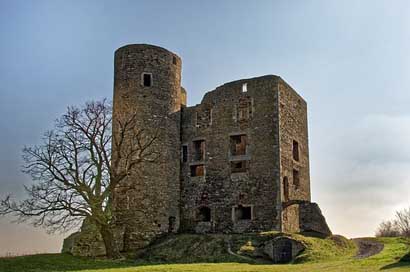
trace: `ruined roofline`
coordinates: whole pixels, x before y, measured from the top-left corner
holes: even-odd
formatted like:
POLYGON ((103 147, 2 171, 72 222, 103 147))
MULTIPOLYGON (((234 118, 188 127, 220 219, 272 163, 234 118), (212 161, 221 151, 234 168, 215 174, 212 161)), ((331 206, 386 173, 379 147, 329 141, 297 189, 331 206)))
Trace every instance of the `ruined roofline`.
POLYGON ((267 75, 259 76, 257 77, 247 78, 231 81, 218 86, 214 89, 210 91, 207 91, 203 96, 200 103, 195 105, 189 106, 188 104, 188 108, 195 107, 201 104, 206 100, 207 96, 208 96, 225 88, 231 88, 235 86, 236 86, 241 89, 242 84, 247 83, 254 81, 259 81, 270 80, 273 82, 280 82, 284 84, 290 90, 294 92, 298 97, 302 101, 306 104, 307 104, 304 98, 298 93, 281 77, 277 75, 269 74, 267 75))
POLYGON ((181 60, 180 56, 177 54, 165 48, 159 46, 148 44, 127 44, 125 45, 120 47, 115 50, 115 54, 116 54, 121 51, 131 48, 132 49, 138 48, 139 49, 152 49, 162 51, 166 53, 171 54, 177 57, 181 60))
POLYGON ((215 90, 216 90, 223 87, 229 87, 233 85, 239 85, 247 82, 254 81, 263 80, 267 80, 271 79, 272 80, 276 80, 281 79, 281 77, 276 75, 271 74, 260 76, 249 78, 240 79, 225 83, 216 87, 215 90))

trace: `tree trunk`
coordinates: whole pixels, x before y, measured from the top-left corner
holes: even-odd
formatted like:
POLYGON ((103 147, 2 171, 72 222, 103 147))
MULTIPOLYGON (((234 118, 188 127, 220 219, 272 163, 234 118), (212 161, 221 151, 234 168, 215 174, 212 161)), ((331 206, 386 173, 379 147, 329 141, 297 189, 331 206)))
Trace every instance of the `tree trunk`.
POLYGON ((122 257, 119 251, 117 244, 114 239, 114 234, 112 228, 108 226, 103 225, 105 226, 100 226, 99 229, 103 239, 106 251, 106 254, 107 258, 116 259, 118 259, 122 257))

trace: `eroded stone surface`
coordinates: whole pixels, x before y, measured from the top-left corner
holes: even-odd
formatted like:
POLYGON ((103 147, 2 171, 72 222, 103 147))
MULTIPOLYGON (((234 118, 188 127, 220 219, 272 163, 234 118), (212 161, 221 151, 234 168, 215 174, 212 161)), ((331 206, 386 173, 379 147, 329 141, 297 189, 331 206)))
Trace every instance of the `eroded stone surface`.
POLYGON ((95 226, 87 219, 85 219, 82 224, 80 231, 72 234, 64 240, 62 251, 64 253, 70 253, 75 256, 85 256, 92 257, 101 256, 105 255, 105 247, 100 234, 95 226))

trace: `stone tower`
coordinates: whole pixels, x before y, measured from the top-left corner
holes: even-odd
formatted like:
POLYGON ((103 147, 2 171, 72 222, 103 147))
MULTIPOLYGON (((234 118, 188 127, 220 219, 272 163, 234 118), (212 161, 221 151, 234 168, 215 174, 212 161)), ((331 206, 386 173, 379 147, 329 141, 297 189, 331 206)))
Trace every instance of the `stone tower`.
MULTIPOLYGON (((132 250, 146 246, 154 238, 164 233, 175 232, 179 229, 180 169, 180 118, 181 102, 184 98, 184 92, 181 88, 181 59, 175 54, 161 47, 143 44, 134 44, 119 48, 115 53, 113 116, 114 120, 135 113, 137 117, 138 129, 143 129, 146 137, 157 136, 151 148, 159 157, 156 163, 145 163, 138 165, 115 192, 115 200, 114 209, 116 222, 122 229, 123 234, 124 250, 132 250)), ((118 127, 114 121, 113 126, 113 137, 118 133, 118 127)))

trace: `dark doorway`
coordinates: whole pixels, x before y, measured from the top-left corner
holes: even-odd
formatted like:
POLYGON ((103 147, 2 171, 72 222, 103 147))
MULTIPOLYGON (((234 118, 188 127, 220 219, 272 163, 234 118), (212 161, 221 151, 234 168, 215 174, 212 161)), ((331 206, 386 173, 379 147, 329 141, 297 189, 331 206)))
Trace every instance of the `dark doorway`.
POLYGON ((169 219, 168 232, 171 233, 175 231, 176 218, 174 216, 170 216, 169 219))
POLYGON ((275 263, 290 263, 288 262, 292 261, 292 244, 290 241, 284 240, 286 241, 278 241, 277 244, 274 245, 273 253, 275 261, 275 263))
POLYGON ((201 207, 199 210, 198 216, 198 220, 201 222, 210 222, 211 220, 211 209, 208 207, 201 207))

